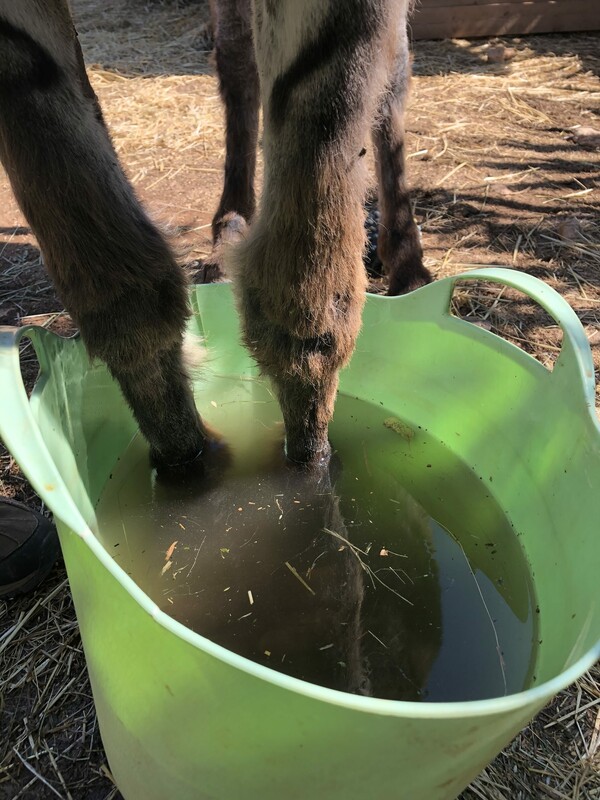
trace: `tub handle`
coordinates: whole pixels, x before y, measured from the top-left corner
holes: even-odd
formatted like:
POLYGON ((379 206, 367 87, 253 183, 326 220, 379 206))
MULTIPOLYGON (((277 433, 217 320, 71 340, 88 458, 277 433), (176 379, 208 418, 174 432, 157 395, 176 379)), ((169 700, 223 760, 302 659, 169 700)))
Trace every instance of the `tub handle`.
POLYGON ((42 387, 49 373, 48 344, 56 335, 39 326, 24 326, 19 328, 0 325, 0 437, 20 466, 38 495, 53 512, 59 518, 73 531, 82 535, 89 529, 73 499, 46 445, 26 393, 20 369, 19 344, 26 337, 32 342, 40 365, 40 373, 36 386, 42 387))
MULTIPOLYGON (((563 336, 561 351, 552 371, 552 379, 568 384, 570 392, 581 391, 584 403, 597 424, 595 413, 595 385, 594 368, 590 344, 584 329, 577 315, 565 299, 555 290, 542 281, 530 275, 516 270, 500 268, 481 268, 440 280, 437 283, 443 293, 444 313, 450 314, 450 302, 457 283, 472 280, 500 283, 520 291, 539 304, 556 322, 562 330, 563 336), (446 284, 446 289, 442 291, 441 284, 446 284)), ((436 282, 422 290, 423 294, 436 286, 436 282)))

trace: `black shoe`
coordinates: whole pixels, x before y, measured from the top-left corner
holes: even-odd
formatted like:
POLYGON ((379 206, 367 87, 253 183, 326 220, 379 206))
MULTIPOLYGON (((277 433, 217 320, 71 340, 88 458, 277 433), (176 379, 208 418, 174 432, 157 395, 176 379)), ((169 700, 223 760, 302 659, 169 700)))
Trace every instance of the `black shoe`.
POLYGON ((32 590, 48 575, 60 552, 59 541, 55 527, 46 517, 11 499, 0 497, 0 596, 23 594, 32 590))

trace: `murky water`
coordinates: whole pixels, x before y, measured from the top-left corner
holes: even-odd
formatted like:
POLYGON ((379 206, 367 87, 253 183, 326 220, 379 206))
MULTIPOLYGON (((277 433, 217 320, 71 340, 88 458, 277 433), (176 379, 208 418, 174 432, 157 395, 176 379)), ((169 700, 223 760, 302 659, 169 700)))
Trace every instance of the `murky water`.
POLYGON ((340 395, 330 433, 337 455, 330 472, 312 479, 285 468, 280 455, 282 434, 278 406, 262 382, 223 380, 213 403, 202 402, 209 423, 222 432, 230 447, 228 465, 216 462, 196 484, 174 487, 157 483, 147 465, 147 447, 140 438, 134 440, 113 471, 97 509, 103 544, 115 559, 166 613, 217 643, 255 661, 307 681, 350 692, 402 700, 455 701, 499 696, 526 688, 533 671, 537 625, 533 588, 529 570, 515 533, 491 494, 490 487, 440 444, 418 428, 412 428, 383 409, 340 395))

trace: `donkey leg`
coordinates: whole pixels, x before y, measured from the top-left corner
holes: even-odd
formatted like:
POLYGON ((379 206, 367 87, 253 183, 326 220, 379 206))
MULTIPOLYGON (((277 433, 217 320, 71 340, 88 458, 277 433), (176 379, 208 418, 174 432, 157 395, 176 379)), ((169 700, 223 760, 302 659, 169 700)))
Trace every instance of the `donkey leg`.
POLYGON ((255 58, 251 22, 251 0, 218 0, 213 6, 215 21, 215 50, 220 92, 225 107, 226 125, 226 155, 223 193, 212 223, 213 240, 216 245, 232 214, 239 215, 247 222, 254 216, 256 205, 254 184, 260 100, 259 91, 259 80, 255 58))
POLYGON ((379 257, 389 278, 389 295, 396 295, 410 291, 431 281, 431 275, 422 262, 422 250, 419 232, 413 218, 408 189, 405 180, 404 134, 404 113, 410 77, 410 59, 405 24, 402 25, 396 61, 390 75, 387 91, 383 97, 372 134, 376 152, 376 162, 379 192, 380 219, 377 248, 379 257))
MULTIPOLYGON (((240 282, 240 303, 245 343, 262 370, 271 380, 281 407, 286 434, 285 453, 290 463, 309 468, 327 466, 331 452, 328 436, 328 425, 333 413, 338 381, 338 372, 350 356, 360 324, 360 311, 362 307, 364 290, 362 276, 356 282, 356 293, 345 312, 337 313, 328 330, 319 335, 310 337, 290 331, 283 320, 273 319, 271 307, 259 299, 264 293, 259 281, 249 281, 245 286, 240 282)), ((255 257, 237 252, 236 258, 241 258, 243 267, 252 270, 258 263, 261 251, 255 257)))
POLYGON ((310 0, 299 15, 295 0, 275 4, 267 1, 255 3, 255 33, 264 115, 265 184, 260 212, 246 239, 229 254, 242 316, 245 342, 264 371, 274 382, 284 417, 287 455, 292 461, 311 466, 326 460, 330 451, 326 430, 333 411, 339 371, 351 355, 359 328, 366 280, 363 264, 365 171, 361 154, 385 75, 383 37, 387 21, 382 7, 392 4, 354 0, 351 4, 310 0))
POLYGON ((79 326, 89 354, 103 359, 122 387, 123 392, 151 446, 152 461, 161 468, 191 462, 203 448, 205 434, 195 408, 182 360, 182 337, 188 310, 185 279, 165 241, 145 214, 119 164, 102 117, 100 106, 86 76, 81 52, 66 0, 54 0, 44 5, 35 0, 0 0, 0 158, 7 172, 16 197, 39 242, 47 268, 65 305, 79 326))

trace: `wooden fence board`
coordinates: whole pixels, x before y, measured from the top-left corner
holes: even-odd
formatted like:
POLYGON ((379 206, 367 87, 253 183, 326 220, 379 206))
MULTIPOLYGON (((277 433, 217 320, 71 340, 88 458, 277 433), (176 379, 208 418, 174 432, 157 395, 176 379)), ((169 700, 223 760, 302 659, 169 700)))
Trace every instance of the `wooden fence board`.
POLYGON ((562 32, 592 30, 600 30, 600 0, 535 0, 531 1, 517 0, 453 0, 422 0, 410 20, 413 39, 426 39, 489 36, 516 34, 562 32))
MULTIPOLYGON (((454 8, 464 6, 484 6, 496 4, 507 5, 517 5, 522 6, 534 2, 550 2, 551 0, 416 0, 415 5, 415 10, 418 14, 419 9, 439 8, 437 7, 450 8, 454 8)), ((568 0, 552 0, 556 5, 563 5, 568 4, 568 0)))

